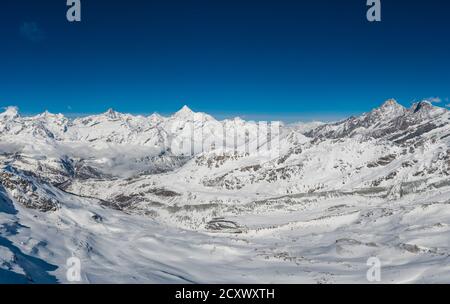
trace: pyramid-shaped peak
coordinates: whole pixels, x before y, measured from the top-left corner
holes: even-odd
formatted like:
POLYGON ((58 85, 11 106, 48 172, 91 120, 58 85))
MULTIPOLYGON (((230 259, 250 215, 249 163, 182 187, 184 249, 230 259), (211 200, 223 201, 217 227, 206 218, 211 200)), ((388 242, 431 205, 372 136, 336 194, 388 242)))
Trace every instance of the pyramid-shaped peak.
POLYGON ((103 115, 107 117, 108 118, 112 119, 116 119, 118 118, 120 114, 113 109, 111 108, 109 108, 103 115))
POLYGON ((404 109, 404 107, 398 103, 395 99, 389 99, 383 103, 381 107, 381 109, 404 109))
POLYGON ((186 105, 184 105, 179 111, 174 114, 176 115, 189 115, 195 113, 186 105))
POLYGON ((386 115, 388 116, 386 117, 395 117, 403 114, 406 110, 403 106, 398 103, 395 99, 390 99, 386 101, 381 105, 381 106, 373 111, 371 112, 377 115, 381 114, 386 115))
POLYGON ((195 115, 196 113, 191 110, 187 105, 184 105, 181 109, 174 114, 173 117, 180 119, 192 119, 195 115))
POLYGON ((185 105, 177 112, 172 116, 172 118, 184 120, 195 121, 211 121, 215 120, 213 117, 205 113, 201 112, 193 112, 189 107, 185 105))

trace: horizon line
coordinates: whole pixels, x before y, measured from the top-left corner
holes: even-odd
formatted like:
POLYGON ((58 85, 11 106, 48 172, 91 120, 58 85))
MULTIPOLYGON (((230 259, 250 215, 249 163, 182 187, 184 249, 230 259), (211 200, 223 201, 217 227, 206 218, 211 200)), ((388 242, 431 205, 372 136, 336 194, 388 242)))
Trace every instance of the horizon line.
MULTIPOLYGON (((375 108, 370 109, 370 110, 362 112, 361 111, 335 112, 320 111, 314 112, 281 112, 275 113, 247 112, 215 111, 211 112, 201 111, 192 111, 195 113, 203 113, 209 115, 218 120, 229 120, 237 118, 249 121, 259 120, 260 121, 268 120, 275 121, 279 121, 292 124, 298 122, 325 122, 323 123, 335 122, 354 116, 362 115, 369 112, 375 108)), ((185 107, 189 108, 191 107, 185 105, 177 111, 173 112, 162 112, 156 111, 150 112, 126 111, 122 112, 112 108, 107 108, 107 110, 103 112, 72 112, 68 111, 58 112, 51 112, 47 110, 40 112, 21 112, 19 107, 11 105, 7 106, 0 106, 0 114, 4 113, 9 108, 15 108, 22 117, 31 117, 48 112, 48 113, 56 115, 61 114, 67 118, 72 119, 104 114, 111 110, 121 114, 126 114, 136 116, 141 116, 148 117, 154 114, 160 115, 167 118, 175 114, 185 107)), ((414 100, 409 103, 412 105, 418 102, 427 102, 433 105, 433 106, 445 109, 450 108, 450 104, 440 104, 440 102, 431 102, 426 99, 420 100, 414 100)), ((385 101, 393 100, 398 103, 396 99, 391 98, 385 101)))

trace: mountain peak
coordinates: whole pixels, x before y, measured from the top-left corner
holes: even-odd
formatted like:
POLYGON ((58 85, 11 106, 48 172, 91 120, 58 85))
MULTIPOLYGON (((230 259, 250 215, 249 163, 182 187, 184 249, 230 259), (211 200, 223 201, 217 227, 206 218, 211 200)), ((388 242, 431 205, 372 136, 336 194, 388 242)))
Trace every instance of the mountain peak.
POLYGON ((189 116, 195 113, 186 105, 184 105, 179 111, 175 113, 175 116, 180 117, 184 117, 189 116))
POLYGON ((47 110, 44 111, 44 112, 35 116, 34 117, 34 118, 39 119, 50 119, 65 120, 65 116, 63 114, 59 113, 58 114, 52 113, 47 110))
POLYGON ((389 99, 383 103, 379 108, 375 109, 372 113, 377 113, 377 115, 381 114, 388 117, 392 118, 401 115, 407 110, 394 99, 389 99))
POLYGON ((151 122, 160 122, 164 120, 163 116, 162 116, 156 112, 152 114, 148 117, 151 122))
POLYGON ((162 115, 158 114, 160 113, 155 112, 148 117, 150 118, 162 118, 162 115))
POLYGON ((4 107, 5 111, 4 112, 0 114, 0 116, 9 118, 11 119, 19 117, 19 111, 17 107, 13 106, 9 106, 5 108, 4 107))
POLYGON ((183 120, 196 121, 213 121, 214 119, 213 117, 205 113, 201 112, 195 112, 191 110, 188 106, 184 105, 181 109, 172 116, 172 118, 183 120))
POLYGON ((110 119, 117 119, 119 117, 119 113, 114 110, 115 109, 109 108, 103 115, 110 119))
POLYGON ((38 116, 46 118, 49 117, 57 116, 57 115, 52 113, 47 110, 46 110, 41 114, 38 116))
POLYGON ((413 113, 416 113, 420 111, 425 111, 430 110, 434 108, 432 104, 428 101, 426 100, 424 100, 413 104, 412 109, 413 109, 413 113))
POLYGON ((381 107, 382 108, 386 108, 399 107, 403 107, 394 99, 389 99, 385 101, 381 107))
POLYGON ((385 112, 392 112, 403 111, 406 109, 401 105, 394 99, 388 99, 381 105, 380 109, 385 112))

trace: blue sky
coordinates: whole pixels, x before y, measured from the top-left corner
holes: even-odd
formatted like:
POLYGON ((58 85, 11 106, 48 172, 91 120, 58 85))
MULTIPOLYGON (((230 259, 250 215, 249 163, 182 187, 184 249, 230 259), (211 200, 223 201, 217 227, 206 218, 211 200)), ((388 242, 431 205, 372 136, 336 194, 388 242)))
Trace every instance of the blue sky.
POLYGON ((220 117, 239 115, 250 118, 261 117, 293 120, 333 119, 370 110, 389 98, 394 98, 408 106, 413 100, 438 96, 444 100, 450 96, 450 27, 448 23, 449 1, 430 0, 426 1, 382 0, 382 23, 369 23, 366 19, 366 0, 323 1, 176 0, 172 1, 130 0, 124 1, 82 0, 82 23, 67 23, 65 0, 2 0, 0 12, 0 106, 17 105, 25 114, 45 111, 71 113, 99 113, 111 107, 122 112, 141 113, 172 113, 186 103, 195 111, 209 112, 220 117))

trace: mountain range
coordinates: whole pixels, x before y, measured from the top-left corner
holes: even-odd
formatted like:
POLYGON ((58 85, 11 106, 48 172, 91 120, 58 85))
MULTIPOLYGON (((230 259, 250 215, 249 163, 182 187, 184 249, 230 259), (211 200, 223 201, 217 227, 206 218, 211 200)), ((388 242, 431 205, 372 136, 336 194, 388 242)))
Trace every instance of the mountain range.
POLYGON ((112 283, 127 282, 221 283, 226 282, 301 283, 366 282, 367 258, 375 256, 381 260, 385 282, 450 282, 450 111, 426 101, 417 102, 407 109, 391 99, 370 112, 333 123, 286 124, 274 122, 268 125, 239 118, 220 121, 205 113, 195 113, 186 106, 172 116, 136 116, 109 110, 102 114, 70 119, 61 114, 44 113, 33 116, 21 116, 17 108, 9 106, 0 116, 0 282, 39 283, 68 283, 66 259, 74 256, 81 260, 82 282, 112 283))

